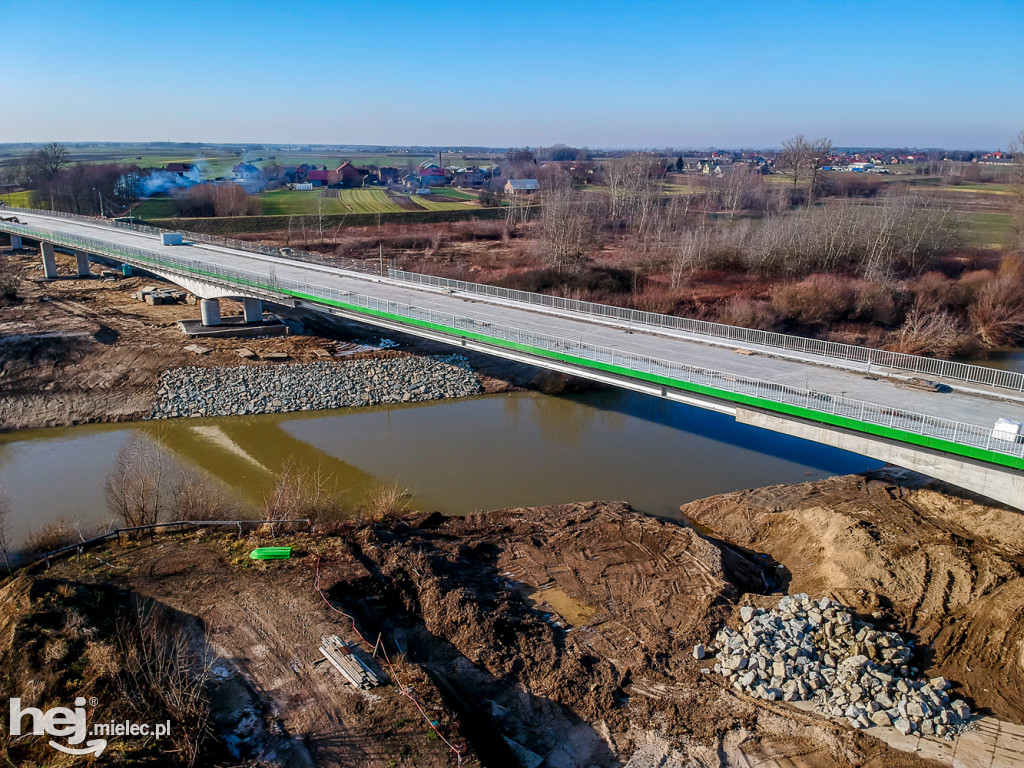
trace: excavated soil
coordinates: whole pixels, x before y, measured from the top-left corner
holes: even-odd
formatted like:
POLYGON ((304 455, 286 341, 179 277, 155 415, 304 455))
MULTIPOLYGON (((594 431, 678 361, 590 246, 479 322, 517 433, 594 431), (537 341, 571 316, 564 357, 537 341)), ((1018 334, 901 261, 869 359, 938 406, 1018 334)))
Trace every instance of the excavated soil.
POLYGON ((290 543, 297 548, 293 560, 251 564, 244 554, 265 541, 208 534, 158 537, 61 563, 46 575, 76 583, 109 583, 195 618, 226 667, 237 670, 260 696, 265 728, 290 738, 289 765, 356 766, 455 766, 456 756, 437 739, 414 706, 393 683, 364 694, 346 687, 331 668, 315 663, 321 634, 357 640, 352 621, 330 608, 315 588, 317 570, 329 603, 353 616, 361 635, 385 647, 400 676, 449 740, 463 748, 462 765, 575 767, 582 768, 782 765, 819 766, 924 766, 930 763, 842 725, 777 703, 757 702, 734 694, 692 657, 692 645, 708 640, 742 595, 764 583, 762 567, 741 551, 698 535, 692 528, 635 513, 622 503, 589 503, 546 508, 508 510, 462 518, 426 517, 335 527, 332 532, 279 535, 276 544, 290 543))
POLYGON ((861 476, 847 476, 792 486, 777 486, 716 496, 683 505, 680 511, 715 534, 776 560, 785 592, 833 596, 865 615, 873 615, 916 637, 928 650, 918 655, 927 673, 957 681, 976 707, 1017 724, 1024 722, 1024 518, 1019 512, 956 495, 912 473, 888 470, 861 476))
MULTIPOLYGON (((0 255, 15 262, 22 275, 19 301, 0 306, 0 431, 94 422, 127 421, 145 418, 151 411, 160 375, 168 369, 186 366, 284 365, 288 363, 243 360, 237 353, 243 347, 258 354, 287 353, 290 362, 321 361, 324 350, 333 351, 338 343, 373 343, 381 337, 370 327, 328 323, 323 317, 267 306, 287 319, 294 334, 282 337, 189 339, 177 328, 177 320, 198 318, 198 307, 186 304, 149 305, 130 296, 145 286, 175 287, 159 278, 137 276, 109 281, 99 280, 100 265, 92 264, 92 279, 63 278, 41 283, 42 270, 38 255, 26 252, 0 255), (199 356, 184 347, 196 343, 210 351, 199 356)), ((531 367, 464 351, 487 393, 530 387, 548 389, 559 378, 531 367)), ((403 351, 418 354, 451 353, 451 346, 398 336, 403 351)), ((59 253, 56 258, 59 275, 75 274, 75 259, 59 253)), ((222 301, 223 316, 241 315, 241 306, 235 302, 222 301)), ((361 355, 396 354, 367 352, 361 355)))

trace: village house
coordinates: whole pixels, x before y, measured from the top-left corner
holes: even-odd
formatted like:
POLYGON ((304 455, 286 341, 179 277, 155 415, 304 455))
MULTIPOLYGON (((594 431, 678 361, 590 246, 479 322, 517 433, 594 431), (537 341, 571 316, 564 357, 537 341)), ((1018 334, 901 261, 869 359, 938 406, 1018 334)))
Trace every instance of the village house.
POLYGON ((243 162, 232 166, 232 179, 237 183, 245 183, 259 180, 261 176, 261 172, 258 167, 250 163, 243 162))
POLYGON ((329 172, 325 169, 315 169, 307 172, 306 178, 308 183, 310 183, 315 187, 324 187, 328 186, 329 180, 329 172))
POLYGON ((481 188, 485 186, 490 180, 491 176, 489 172, 477 167, 469 167, 455 169, 452 179, 452 184, 456 187, 481 188))
POLYGON ((329 176, 329 184, 348 188, 352 187, 359 186, 361 179, 361 174, 359 170, 349 162, 347 160, 334 170, 328 172, 329 176))
POLYGON ((435 163, 428 161, 420 164, 418 171, 421 186, 440 186, 446 184, 448 180, 447 172, 435 163))
POLYGON ((535 179, 509 179, 504 188, 506 194, 513 196, 521 194, 531 194, 538 191, 540 188, 538 181, 535 179))
POLYGON ((201 173, 198 166, 194 163, 176 162, 171 162, 166 167, 167 171, 174 174, 187 181, 198 184, 201 180, 201 173))
POLYGON ((383 185, 389 185, 395 183, 399 183, 401 176, 399 169, 392 167, 381 167, 378 171, 379 182, 383 185))

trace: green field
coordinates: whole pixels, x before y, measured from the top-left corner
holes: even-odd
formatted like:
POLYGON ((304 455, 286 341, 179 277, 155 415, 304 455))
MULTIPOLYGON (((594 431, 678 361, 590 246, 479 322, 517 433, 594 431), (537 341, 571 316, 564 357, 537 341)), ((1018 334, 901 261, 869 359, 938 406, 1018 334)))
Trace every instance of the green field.
POLYGON ((288 190, 276 190, 259 195, 266 215, 315 215, 319 212, 326 214, 333 214, 403 212, 405 209, 390 199, 386 191, 382 189, 339 189, 339 197, 322 197, 322 209, 318 210, 318 202, 321 198, 321 190, 304 191, 288 190))
POLYGON ((1017 243, 1018 238, 1016 217, 1012 214, 990 213, 970 213, 965 216, 965 240, 971 245, 982 247, 1012 247, 1017 243))
POLYGON ((453 188, 439 188, 434 190, 434 194, 452 198, 458 200, 476 200, 478 196, 469 192, 453 188))
POLYGON ((176 209, 171 198, 164 196, 156 196, 148 199, 140 203, 133 210, 133 215, 142 219, 161 218, 170 217, 175 215, 176 209))
POLYGON ((30 197, 31 193, 28 191, 21 191, 0 195, 0 200, 5 201, 8 205, 16 207, 27 208, 31 207, 30 204, 30 197))
POLYGON ((412 198, 416 204, 427 210, 435 211, 456 210, 465 210, 472 207, 465 202, 459 202, 453 199, 451 202, 444 202, 424 199, 422 196, 414 195, 403 195, 403 196, 412 198))

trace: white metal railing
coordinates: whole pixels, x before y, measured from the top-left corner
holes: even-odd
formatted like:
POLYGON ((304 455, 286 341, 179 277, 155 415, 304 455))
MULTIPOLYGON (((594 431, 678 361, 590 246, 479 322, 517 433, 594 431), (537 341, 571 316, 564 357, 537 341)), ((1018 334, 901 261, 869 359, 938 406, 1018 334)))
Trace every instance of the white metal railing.
POLYGON ((674 330, 754 345, 864 364, 1024 392, 1024 374, 958 362, 882 350, 674 316, 463 281, 394 269, 389 269, 389 277, 411 283, 438 287, 571 312, 612 318, 634 324, 674 330))
POLYGON ((660 377, 668 387, 674 381, 711 388, 717 391, 805 409, 824 415, 839 417, 1024 459, 1024 444, 994 437, 992 428, 936 417, 888 406, 703 368, 499 324, 480 319, 377 298, 309 282, 243 270, 67 233, 39 230, 2 221, 0 228, 30 237, 148 267, 156 266, 163 271, 258 290, 274 295, 305 298, 384 314, 392 318, 429 324, 462 337, 473 335, 484 341, 498 341, 524 348, 529 352, 567 357, 621 370, 625 375, 639 374, 638 378, 660 377))
MULTIPOLYGON (((182 232, 185 238, 199 242, 273 257, 377 274, 378 270, 376 260, 338 259, 327 259, 321 255, 298 248, 267 246, 226 237, 182 230, 173 230, 182 232)), ((158 228, 143 224, 88 216, 70 213, 7 206, 0 208, 2 212, 14 211, 29 214, 50 216, 81 221, 113 228, 158 236, 172 230, 158 228)))

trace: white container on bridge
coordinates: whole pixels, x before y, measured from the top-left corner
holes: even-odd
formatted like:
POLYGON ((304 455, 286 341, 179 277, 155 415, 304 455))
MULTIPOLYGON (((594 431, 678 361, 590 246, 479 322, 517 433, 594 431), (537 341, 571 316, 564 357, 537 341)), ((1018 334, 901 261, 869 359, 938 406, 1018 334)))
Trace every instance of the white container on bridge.
POLYGON ((162 245, 181 245, 183 242, 183 237, 182 233, 161 233, 161 241, 162 245))

